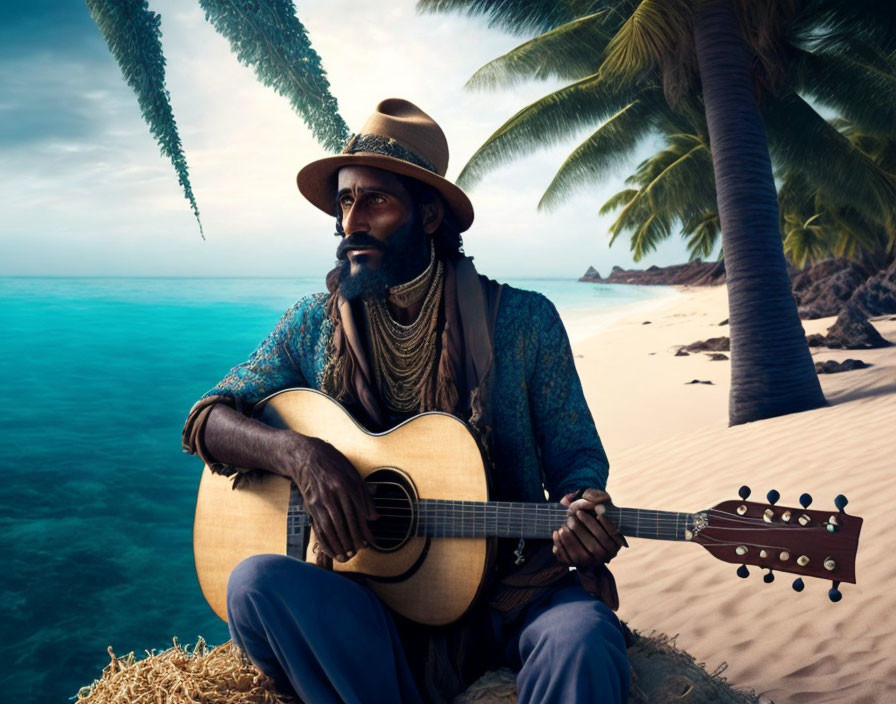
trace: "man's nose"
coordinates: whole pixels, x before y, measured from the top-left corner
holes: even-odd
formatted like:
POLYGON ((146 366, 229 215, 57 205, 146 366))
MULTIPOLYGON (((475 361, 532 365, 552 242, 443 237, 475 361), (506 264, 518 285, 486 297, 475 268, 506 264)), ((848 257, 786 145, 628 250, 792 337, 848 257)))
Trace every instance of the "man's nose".
POLYGON ((346 212, 344 212, 342 221, 343 229, 346 235, 351 235, 357 232, 367 232, 368 230, 364 209, 358 201, 355 201, 346 212))

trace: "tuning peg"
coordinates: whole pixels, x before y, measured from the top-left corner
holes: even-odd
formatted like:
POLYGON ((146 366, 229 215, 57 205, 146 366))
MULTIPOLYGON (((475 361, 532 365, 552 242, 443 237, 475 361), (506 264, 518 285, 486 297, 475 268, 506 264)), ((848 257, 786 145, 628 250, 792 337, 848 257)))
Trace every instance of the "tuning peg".
POLYGON ((751 489, 748 486, 744 485, 739 488, 738 493, 742 500, 747 500, 751 493, 751 489))
POLYGON ((778 491, 771 489, 767 494, 767 499, 769 504, 773 505, 780 499, 780 495, 778 491))
POLYGON ((804 509, 808 508, 811 503, 812 503, 813 499, 811 495, 807 493, 803 493, 799 498, 799 502, 804 509))
POLYGON ((835 497, 834 502, 836 507, 840 512, 844 512, 844 508, 848 503, 848 499, 842 494, 840 494, 835 497))
POLYGON ((749 571, 746 565, 741 565, 736 572, 737 576, 741 578, 747 578, 749 575, 749 571))
POLYGON ((828 592, 829 599, 833 602, 838 602, 842 599, 842 595, 838 588, 840 583, 839 581, 833 581, 832 584, 833 584, 832 588, 828 592))
POLYGON ((768 572, 763 577, 763 581, 768 584, 773 582, 775 578, 773 571, 770 568, 768 572))
POLYGON ((805 585, 802 578, 797 578, 792 582, 792 587, 795 591, 799 592, 803 591, 805 585))

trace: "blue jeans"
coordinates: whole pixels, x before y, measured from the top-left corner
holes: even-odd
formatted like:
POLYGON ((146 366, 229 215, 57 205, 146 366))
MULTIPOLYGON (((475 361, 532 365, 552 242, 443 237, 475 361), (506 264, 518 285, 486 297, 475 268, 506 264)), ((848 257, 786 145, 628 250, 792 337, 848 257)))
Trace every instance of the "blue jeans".
MULTIPOLYGON (((342 576, 283 555, 257 555, 242 562, 232 573, 228 587, 228 619, 233 640, 264 673, 272 677, 281 691, 294 692, 307 704, 349 703, 366 704, 416 704, 423 701, 412 676, 392 616, 372 591, 342 576)), ((501 633, 500 617, 493 618, 496 639, 504 644, 504 663, 517 670, 519 703, 627 702, 630 674, 624 638, 618 621, 610 609, 576 585, 563 587, 525 609, 518 629, 508 635, 501 633)))

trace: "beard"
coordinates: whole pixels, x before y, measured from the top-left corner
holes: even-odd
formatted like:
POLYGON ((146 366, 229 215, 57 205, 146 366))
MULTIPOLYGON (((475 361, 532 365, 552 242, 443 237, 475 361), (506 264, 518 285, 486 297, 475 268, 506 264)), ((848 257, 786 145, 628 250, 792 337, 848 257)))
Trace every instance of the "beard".
POLYGON ((366 233, 357 233, 344 238, 337 247, 337 266, 331 274, 335 274, 339 292, 347 301, 366 300, 387 296, 389 288, 414 279, 429 265, 430 255, 427 239, 415 214, 410 221, 392 233, 385 244, 366 233), (352 273, 347 254, 349 249, 367 247, 378 249, 383 252, 380 267, 376 269, 369 269, 362 263, 357 273, 352 273))

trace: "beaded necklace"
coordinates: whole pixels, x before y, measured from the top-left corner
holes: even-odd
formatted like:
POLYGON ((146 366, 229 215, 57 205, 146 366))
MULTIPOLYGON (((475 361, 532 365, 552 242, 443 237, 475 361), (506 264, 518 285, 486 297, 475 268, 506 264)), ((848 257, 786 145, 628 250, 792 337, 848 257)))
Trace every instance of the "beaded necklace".
POLYGON ((433 407, 436 381, 434 371, 437 358, 438 319, 443 295, 444 265, 442 261, 436 261, 434 247, 430 245, 430 264, 421 274, 409 282, 389 289, 388 301, 405 309, 424 299, 417 319, 406 326, 394 320, 388 309, 385 297, 365 301, 363 307, 375 383, 386 406, 393 411, 401 413, 419 412, 433 407))

